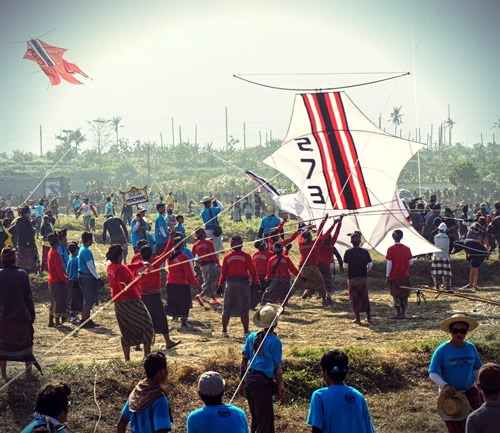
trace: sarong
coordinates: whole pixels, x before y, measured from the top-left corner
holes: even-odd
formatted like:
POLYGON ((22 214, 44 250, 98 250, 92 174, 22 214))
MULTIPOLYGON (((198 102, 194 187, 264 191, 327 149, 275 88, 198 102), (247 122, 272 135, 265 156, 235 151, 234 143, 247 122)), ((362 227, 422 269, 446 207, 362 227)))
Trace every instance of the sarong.
POLYGON ((348 284, 349 298, 352 310, 354 314, 358 314, 362 312, 370 313, 370 306, 368 294, 367 279, 362 277, 356 277, 348 280, 348 284))
POLYGON ((120 302, 115 302, 115 312, 122 337, 121 338, 122 345, 125 347, 130 347, 142 344, 151 345, 154 340, 154 333, 152 321, 149 313, 141 299, 137 298, 120 302))
POLYGON ((65 318, 69 317, 67 305, 68 295, 68 290, 69 286, 63 282, 53 284, 49 284, 49 290, 51 302, 50 310, 53 317, 58 318, 65 318))
POLYGON ((149 313, 151 317, 155 333, 164 334, 168 334, 169 332, 168 324, 161 297, 160 293, 154 293, 156 294, 144 295, 141 298, 149 313))
POLYGON ((218 281, 219 273, 215 262, 210 262, 206 263, 200 263, 201 272, 202 274, 203 282, 201 286, 201 290, 206 293, 211 294, 211 292, 216 290, 218 281))
POLYGON ((304 282, 299 278, 295 285, 296 289, 300 291, 304 289, 308 295, 312 294, 316 289, 322 297, 326 294, 326 290, 325 283, 321 274, 321 273, 316 265, 305 265, 301 271, 301 275, 306 278, 306 282, 304 282))
POLYGON ((290 287, 290 277, 273 277, 270 286, 267 288, 262 297, 262 305, 269 303, 276 304, 282 304, 285 300, 289 291, 290 287))
POLYGON ((13 361, 20 361, 27 362, 34 361, 33 350, 34 330, 31 322, 0 322, 0 360, 13 361))
POLYGON ((451 267, 450 261, 447 259, 443 259, 437 258, 432 260, 431 269, 431 276, 441 276, 450 277, 452 276, 451 267))
POLYGON ((401 279, 395 280, 390 280, 390 293, 393 298, 393 306, 397 308, 401 308, 406 309, 408 306, 408 299, 410 295, 410 290, 402 288, 401 286, 410 287, 411 285, 409 278, 405 278, 401 279))
POLYGON ((50 250, 50 246, 48 246, 42 245, 42 258, 40 271, 48 272, 48 254, 50 250))
POLYGON ((174 317, 183 318, 187 318, 189 314, 189 309, 192 307, 190 286, 181 284, 174 284, 170 283, 166 285, 166 294, 167 304, 164 310, 167 315, 174 317))
POLYGON ((318 269, 319 269, 324 281, 326 289, 328 292, 332 292, 333 288, 333 281, 331 269, 330 264, 324 263, 319 263, 318 265, 318 269))
POLYGON ((38 256, 38 251, 36 247, 29 247, 17 246, 17 266, 23 269, 28 273, 32 273, 36 272, 38 256))
POLYGON ((248 278, 240 277, 228 277, 227 282, 226 289, 224 293, 223 311, 221 315, 232 317, 241 317, 249 314, 250 304, 250 286, 248 278))

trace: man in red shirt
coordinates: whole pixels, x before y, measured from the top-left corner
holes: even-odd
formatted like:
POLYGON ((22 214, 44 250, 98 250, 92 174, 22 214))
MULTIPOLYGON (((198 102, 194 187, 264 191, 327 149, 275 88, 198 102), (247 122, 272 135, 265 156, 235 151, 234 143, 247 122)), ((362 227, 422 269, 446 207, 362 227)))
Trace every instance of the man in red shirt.
MULTIPOLYGON (((329 238, 335 226, 335 223, 323 233, 324 226, 328 218, 328 214, 326 214, 321 223, 318 229, 318 236, 313 241, 309 226, 298 237, 298 243, 300 254, 299 268, 304 278, 297 281, 296 286, 298 290, 303 290, 302 299, 307 299, 314 290, 318 290, 320 296, 324 305, 328 304, 326 297, 326 286, 318 266, 320 249, 321 245, 329 238)), ((292 239, 299 233, 297 231, 281 243, 286 244, 292 239)))
POLYGON ((395 230, 392 234, 395 244, 388 248, 386 256, 387 263, 386 272, 387 284, 394 301, 394 306, 396 309, 396 315, 392 319, 404 319, 406 310, 408 306, 408 298, 410 294, 410 290, 402 287, 403 286, 410 287, 410 267, 413 263, 413 257, 410 248, 400 243, 404 233, 400 230, 395 230))
POLYGON ((248 253, 242 251, 243 241, 241 236, 233 236, 230 243, 232 251, 226 254, 223 258, 220 277, 218 285, 220 291, 225 283, 227 284, 224 296, 224 300, 222 316, 222 336, 228 339, 227 327, 231 317, 240 317, 244 332, 245 339, 249 334, 249 320, 250 298, 250 291, 249 278, 251 278, 254 284, 260 287, 259 280, 252 258, 248 253))
POLYGON ((260 283, 260 291, 253 285, 251 287, 251 299, 250 308, 253 309, 258 305, 262 298, 263 293, 267 288, 268 285, 266 280, 266 276, 268 268, 268 263, 270 258, 275 254, 269 249, 266 240, 260 239, 256 241, 255 240, 254 245, 257 250, 252 254, 252 258, 260 283))

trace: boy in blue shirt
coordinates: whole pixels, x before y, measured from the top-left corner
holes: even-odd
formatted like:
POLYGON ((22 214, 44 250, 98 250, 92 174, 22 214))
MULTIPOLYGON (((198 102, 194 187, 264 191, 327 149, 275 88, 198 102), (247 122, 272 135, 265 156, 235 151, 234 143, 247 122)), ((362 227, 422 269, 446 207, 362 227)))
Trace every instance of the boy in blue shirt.
POLYGON ((162 385, 166 384, 168 373, 166 358, 162 352, 148 354, 144 361, 144 369, 146 374, 146 378, 140 381, 136 386, 130 395, 121 412, 121 416, 116 429, 117 433, 125 433, 129 422, 131 423, 130 430, 133 433, 143 433, 168 432, 172 430, 169 402, 162 385))
POLYGON ((177 223, 174 228, 176 232, 178 232, 182 233, 184 238, 186 238, 186 231, 184 225, 183 227, 184 219, 183 215, 177 215, 175 218, 177 222, 177 223))
POLYGON ((317 390, 312 394, 307 420, 307 424, 312 426, 312 433, 375 433, 371 422, 369 410, 364 396, 357 390, 345 384, 344 380, 348 372, 348 358, 346 354, 338 350, 326 352, 320 362, 323 379, 328 386, 317 390))
POLYGON ((66 272, 70 286, 70 321, 73 325, 78 323, 77 315, 82 311, 83 296, 78 281, 78 254, 79 248, 77 242, 71 242, 68 246, 68 250, 71 255, 66 266, 66 272))
POLYGON ((244 411, 237 407, 229 404, 223 404, 222 399, 224 394, 225 382, 221 375, 214 371, 207 371, 201 375, 198 381, 198 395, 205 405, 204 407, 193 411, 188 415, 186 423, 186 429, 187 433, 217 433, 221 432, 244 433, 248 433, 248 422, 244 411))

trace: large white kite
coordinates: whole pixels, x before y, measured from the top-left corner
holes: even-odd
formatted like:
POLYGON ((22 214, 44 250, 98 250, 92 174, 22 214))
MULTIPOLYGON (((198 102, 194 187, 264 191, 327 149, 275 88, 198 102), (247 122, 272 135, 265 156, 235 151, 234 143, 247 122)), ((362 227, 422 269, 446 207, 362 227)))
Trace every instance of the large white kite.
POLYGON ((438 251, 435 247, 414 230, 408 220, 408 213, 398 194, 397 180, 401 171, 407 162, 424 144, 396 137, 377 128, 356 106, 344 92, 310 93, 296 95, 291 121, 286 137, 280 148, 263 161, 286 176, 298 187, 298 193, 281 196, 274 194, 273 199, 282 210, 292 213, 302 220, 320 219, 327 213, 331 215, 345 215, 337 245, 340 252, 350 247, 348 233, 359 229, 365 240, 365 247, 375 249, 383 255, 393 243, 391 234, 394 229, 401 229, 404 233, 403 243, 409 245, 414 255, 438 251))

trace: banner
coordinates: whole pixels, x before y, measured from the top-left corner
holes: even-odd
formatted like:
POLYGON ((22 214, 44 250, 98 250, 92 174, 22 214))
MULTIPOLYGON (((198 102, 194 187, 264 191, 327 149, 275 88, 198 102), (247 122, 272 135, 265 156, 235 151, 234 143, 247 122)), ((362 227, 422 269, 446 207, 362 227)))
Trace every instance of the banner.
POLYGON ((45 197, 60 196, 61 194, 61 178, 46 178, 44 182, 44 193, 45 197))
POLYGON ((137 205, 141 203, 148 202, 149 200, 147 191, 148 185, 143 188, 137 188, 132 186, 130 190, 126 192, 119 191, 127 205, 137 205))

